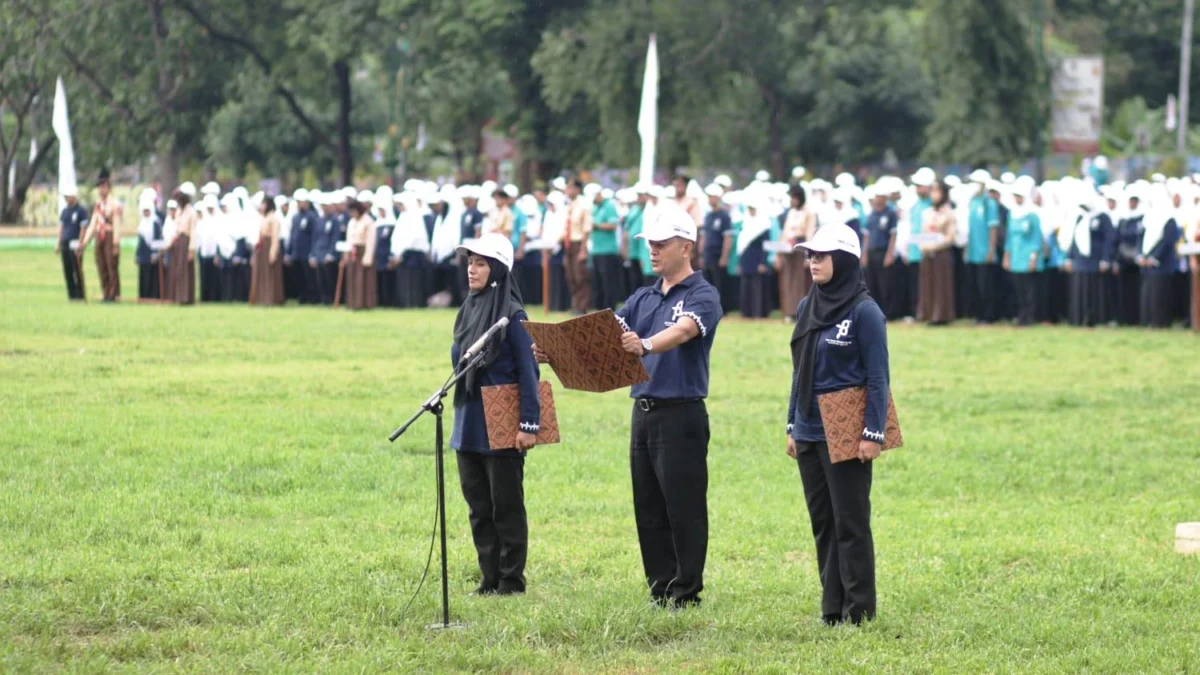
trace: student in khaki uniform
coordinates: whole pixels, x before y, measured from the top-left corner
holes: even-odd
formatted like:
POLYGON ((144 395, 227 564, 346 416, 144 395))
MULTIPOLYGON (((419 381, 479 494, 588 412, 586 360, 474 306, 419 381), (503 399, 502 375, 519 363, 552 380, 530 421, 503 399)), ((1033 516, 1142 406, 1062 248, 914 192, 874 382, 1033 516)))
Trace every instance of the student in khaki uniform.
POLYGON ((93 209, 91 220, 81 242, 81 249, 85 248, 94 239, 97 243, 95 257, 104 302, 116 302, 120 296, 119 262, 120 242, 120 234, 119 229, 122 218, 122 207, 112 195, 108 171, 101 172, 97 185, 98 200, 93 209))

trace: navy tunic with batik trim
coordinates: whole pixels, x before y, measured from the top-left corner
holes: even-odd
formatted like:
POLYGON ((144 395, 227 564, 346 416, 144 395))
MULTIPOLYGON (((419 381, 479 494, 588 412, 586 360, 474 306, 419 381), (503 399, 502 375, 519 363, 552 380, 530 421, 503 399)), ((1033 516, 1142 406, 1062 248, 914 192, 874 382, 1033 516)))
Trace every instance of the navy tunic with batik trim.
MULTIPOLYGON (((532 340, 521 323, 529 318, 524 311, 519 311, 511 317, 500 352, 489 366, 477 372, 475 378, 477 390, 470 393, 463 406, 456 406, 450 442, 451 448, 457 451, 493 455, 525 455, 523 451, 502 448, 490 449, 480 387, 518 383, 520 392, 520 431, 537 435, 540 430, 540 403, 538 395, 539 368, 532 351, 532 340)), ((451 350, 452 363, 457 365, 464 347, 454 343, 451 350)))

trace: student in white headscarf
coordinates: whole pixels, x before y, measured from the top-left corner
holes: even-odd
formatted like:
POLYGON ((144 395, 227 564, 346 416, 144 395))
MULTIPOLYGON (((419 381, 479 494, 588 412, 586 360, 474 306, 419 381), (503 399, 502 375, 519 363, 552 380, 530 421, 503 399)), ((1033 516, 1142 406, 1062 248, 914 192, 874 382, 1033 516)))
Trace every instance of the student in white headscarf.
POLYGON ((432 221, 431 249, 430 254, 430 283, 427 289, 429 296, 449 296, 449 306, 456 307, 461 305, 462 299, 457 249, 462 242, 462 225, 466 209, 454 186, 447 186, 440 191, 437 200, 431 200, 431 214, 425 218, 432 221))
POLYGON ((1078 206, 1072 227, 1072 237, 1067 268, 1070 274, 1070 293, 1069 318, 1072 325, 1092 327, 1106 324, 1109 320, 1111 299, 1105 292, 1106 287, 1101 275, 1108 274, 1111 263, 1115 231, 1107 214, 1097 209, 1098 197, 1091 186, 1083 183, 1076 183, 1073 189, 1074 204, 1078 206))
MULTIPOLYGON (((768 212, 766 197, 760 194, 749 194, 745 202, 746 212, 736 244, 736 250, 739 257, 741 285, 739 308, 744 318, 768 318, 772 312, 771 293, 772 275, 768 263, 765 245, 769 239, 772 226, 772 219, 768 212)), ((792 317, 796 311, 795 307, 783 311, 792 317)))
POLYGON ((1140 324, 1141 269, 1139 262, 1145 228, 1145 214, 1143 210, 1143 198, 1142 185, 1136 184, 1126 187, 1124 196, 1128 206, 1118 223, 1115 240, 1115 250, 1112 271, 1116 279, 1115 318, 1120 326, 1136 326, 1140 324))
POLYGON ((1141 325, 1165 329, 1171 325, 1175 300, 1173 278, 1178 259, 1177 254, 1177 244, 1182 232, 1176 219, 1176 209, 1165 185, 1154 185, 1151 189, 1150 202, 1146 216, 1141 252, 1138 263, 1141 268, 1141 294, 1140 303, 1141 325))
POLYGON ((431 249, 424 218, 416 198, 412 193, 403 192, 400 196, 401 213, 398 217, 391 241, 391 256, 395 261, 397 272, 397 305, 402 308, 422 308, 428 305, 429 292, 427 286, 429 259, 431 249))
POLYGON ((385 184, 376 191, 370 214, 374 217, 375 255, 375 270, 378 307, 397 307, 396 296, 397 284, 395 267, 392 263, 390 251, 392 237, 394 233, 396 222, 393 191, 385 184))
POLYGON ((139 200, 138 214, 139 214, 138 241, 135 258, 139 271, 138 299, 159 299, 161 266, 160 261, 160 249, 163 243, 162 221, 156 212, 156 193, 149 189, 143 192, 139 200))
MULTIPOLYGON (((199 302, 216 302, 222 299, 221 292, 220 273, 218 269, 218 237, 225 218, 220 212, 217 197, 209 193, 201 200, 199 218, 195 230, 196 255, 199 260, 199 302)), ((232 198, 226 195, 226 201, 232 198)))
POLYGON ((208 236, 212 239, 208 246, 214 248, 217 273, 216 293, 218 301, 229 303, 234 301, 238 294, 239 286, 239 267, 235 266, 235 260, 239 260, 239 250, 238 245, 240 234, 237 215, 238 198, 230 193, 221 199, 219 214, 206 218, 209 224, 208 236))
POLYGON ((1014 181, 1010 189, 1012 200, 1009 211, 1004 252, 1002 263, 1004 270, 1010 274, 1015 292, 1017 323, 1021 326, 1028 326, 1035 322, 1039 314, 1037 282, 1042 269, 1043 255, 1043 235, 1040 217, 1032 203, 1034 180, 1023 178, 1014 181))

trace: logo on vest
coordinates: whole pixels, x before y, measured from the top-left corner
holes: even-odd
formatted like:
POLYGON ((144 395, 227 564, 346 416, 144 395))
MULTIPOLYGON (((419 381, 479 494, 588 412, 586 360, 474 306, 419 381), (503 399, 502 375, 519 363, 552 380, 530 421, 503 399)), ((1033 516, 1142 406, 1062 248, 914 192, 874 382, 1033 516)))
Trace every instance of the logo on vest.
POLYGON ((668 327, 673 327, 684 314, 683 301, 681 300, 672 307, 672 314, 670 320, 663 322, 668 327))

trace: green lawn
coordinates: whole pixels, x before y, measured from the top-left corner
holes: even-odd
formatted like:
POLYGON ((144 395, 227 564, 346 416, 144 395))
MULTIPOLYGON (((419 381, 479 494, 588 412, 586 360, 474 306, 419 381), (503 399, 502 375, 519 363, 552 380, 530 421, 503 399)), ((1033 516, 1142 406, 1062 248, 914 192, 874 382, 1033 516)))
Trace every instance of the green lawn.
MULTIPOLYGON (((729 321, 720 326, 713 355, 709 565, 704 608, 675 615, 649 608, 640 572, 626 457, 630 405, 623 391, 600 396, 557 390, 564 444, 533 451, 525 468, 531 526, 529 594, 522 598, 467 598, 476 572, 464 505, 452 471, 448 502, 452 612, 470 628, 441 634, 422 629, 438 617, 437 565, 410 611, 402 613, 426 563, 434 497, 431 419, 393 446, 385 438, 439 382, 448 368, 449 311, 345 313, 324 309, 67 304, 56 258, 47 250, 6 250, 0 258, 0 671, 251 671, 870 672, 1200 672, 1200 558, 1173 553, 1174 525, 1200 519, 1200 340, 1182 331, 892 327, 893 386, 908 447, 887 454, 876 467, 874 500, 881 617, 866 629, 827 629, 818 622, 819 586, 798 471, 784 453, 789 330, 780 324, 729 321)), ((131 255, 122 258, 126 295, 137 292, 131 255)), ((93 263, 87 279, 97 294, 93 263)))

